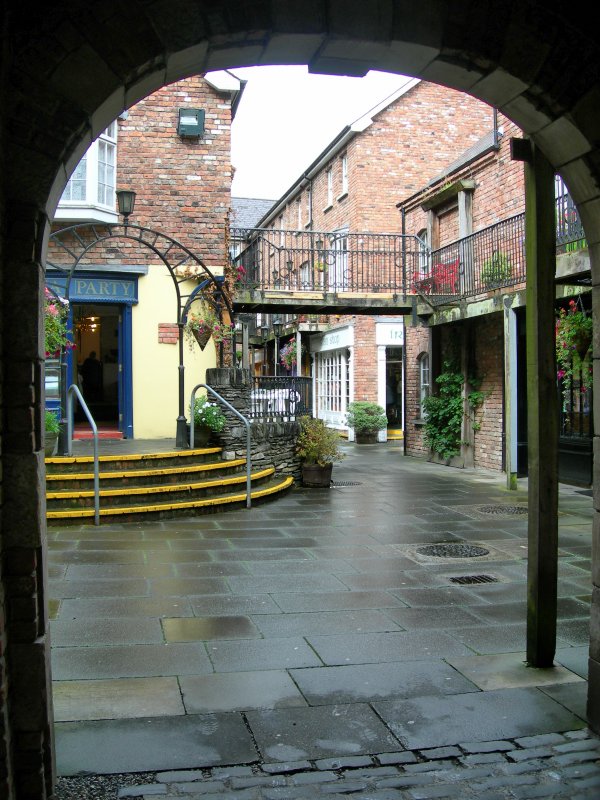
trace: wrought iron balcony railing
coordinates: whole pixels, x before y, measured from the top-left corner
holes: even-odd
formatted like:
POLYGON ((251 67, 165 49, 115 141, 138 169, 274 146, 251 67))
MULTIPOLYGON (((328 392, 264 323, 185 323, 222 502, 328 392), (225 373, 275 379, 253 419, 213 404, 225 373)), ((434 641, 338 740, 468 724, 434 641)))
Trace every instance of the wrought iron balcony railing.
POLYGON ((236 254, 232 259, 240 288, 252 288, 262 290, 331 293, 350 292, 359 293, 383 292, 402 295, 409 282, 408 278, 418 262, 419 247, 416 237, 391 234, 341 233, 263 229, 231 229, 231 238, 236 254))
MULTIPOLYGON (((525 215, 520 213, 434 251, 429 251, 417 237, 398 234, 334 233, 264 229, 232 229, 231 237, 236 253, 232 258, 239 288, 305 293, 386 293, 395 296, 418 295, 435 305, 460 297, 471 297, 499 288, 506 288, 525 282, 525 215)), ((586 247, 581 221, 570 196, 564 192, 556 199, 557 253, 586 247)))

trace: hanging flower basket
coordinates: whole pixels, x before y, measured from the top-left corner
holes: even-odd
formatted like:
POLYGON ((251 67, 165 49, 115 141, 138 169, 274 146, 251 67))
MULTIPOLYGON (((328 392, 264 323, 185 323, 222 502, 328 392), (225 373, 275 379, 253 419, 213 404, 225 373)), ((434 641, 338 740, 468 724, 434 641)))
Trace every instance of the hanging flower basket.
POLYGON ((205 330, 195 330, 194 328, 191 332, 201 349, 204 350, 209 341, 211 337, 211 331, 207 329, 205 330))
POLYGON ((561 383, 563 395, 567 397, 575 381, 580 383, 582 391, 591 390, 593 377, 592 372, 591 350, 593 331, 592 319, 577 301, 570 299, 567 309, 561 307, 556 322, 556 340, 557 378, 561 383))

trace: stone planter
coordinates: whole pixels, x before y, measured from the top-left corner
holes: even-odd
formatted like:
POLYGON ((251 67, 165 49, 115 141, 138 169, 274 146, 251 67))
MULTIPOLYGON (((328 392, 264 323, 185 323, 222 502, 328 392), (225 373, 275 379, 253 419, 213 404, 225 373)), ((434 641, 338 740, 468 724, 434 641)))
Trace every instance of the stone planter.
POLYGON ((45 445, 44 443, 45 455, 46 457, 50 457, 56 455, 58 444, 58 433, 46 432, 45 435, 45 445))
POLYGON ((355 439, 356 443, 361 444, 376 444, 378 440, 378 431, 374 432, 355 432, 355 439))
MULTIPOLYGON (((212 430, 205 426, 200 426, 196 425, 194 429, 194 448, 199 447, 205 447, 209 444, 212 432, 212 430)), ((188 423, 187 427, 188 435, 188 445, 191 441, 191 427, 188 423)))
POLYGON ((320 488, 329 488, 331 483, 331 479, 333 464, 328 464, 324 466, 313 463, 302 463, 302 482, 305 487, 320 488))

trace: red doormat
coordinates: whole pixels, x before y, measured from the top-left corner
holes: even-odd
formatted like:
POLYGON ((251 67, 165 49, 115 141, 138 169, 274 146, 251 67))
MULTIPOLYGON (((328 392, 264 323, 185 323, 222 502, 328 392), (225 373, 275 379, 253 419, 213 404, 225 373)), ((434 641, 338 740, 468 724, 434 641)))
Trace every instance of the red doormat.
MULTIPOLYGON (((123 439, 123 433, 114 427, 98 425, 98 439, 123 439)), ((93 439, 92 429, 88 426, 81 426, 76 425, 73 432, 73 440, 89 440, 93 439)))

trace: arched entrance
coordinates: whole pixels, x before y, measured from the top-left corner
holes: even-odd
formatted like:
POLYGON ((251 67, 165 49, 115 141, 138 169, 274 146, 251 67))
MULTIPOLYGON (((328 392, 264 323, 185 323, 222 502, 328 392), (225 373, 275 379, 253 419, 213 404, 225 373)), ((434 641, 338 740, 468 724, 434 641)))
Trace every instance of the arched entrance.
MULTIPOLYGON (((3 97, 0 136, 3 161, 1 206, 3 397, 1 554, 3 579, 0 612, 2 647, 0 682, 6 702, 0 708, 0 726, 7 743, 0 771, 8 798, 49 797, 52 781, 47 625, 44 597, 45 577, 42 446, 42 366, 39 329, 44 280, 43 267, 50 220, 69 175, 93 138, 122 110, 166 83, 205 70, 262 63, 308 63, 316 71, 360 75, 373 68, 426 78, 468 92, 498 107, 528 134, 563 177, 580 211, 590 248, 593 275, 597 278, 600 229, 600 157, 598 112, 600 43, 588 9, 540 0, 442 4, 437 1, 360 3, 322 0, 296 7, 281 3, 181 2, 175 14, 171 3, 98 12, 82 1, 52 9, 52 14, 31 17, 28 7, 13 1, 5 4, 2 19, 4 35, 0 65, 3 97), (27 584, 25 601, 16 591, 27 584)), ((599 590, 596 585, 592 606, 592 643, 590 667, 591 723, 600 728, 599 590)), ((596 562, 593 579, 600 580, 596 562)))

